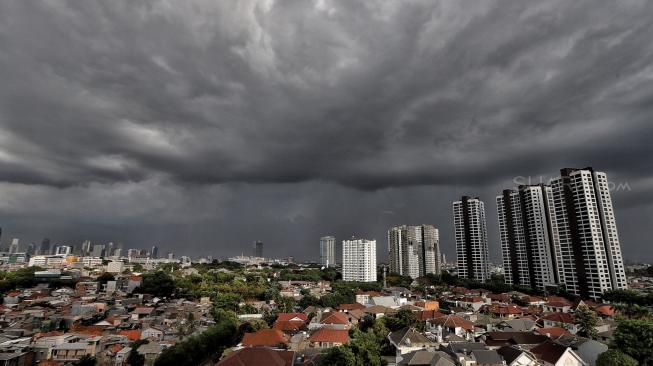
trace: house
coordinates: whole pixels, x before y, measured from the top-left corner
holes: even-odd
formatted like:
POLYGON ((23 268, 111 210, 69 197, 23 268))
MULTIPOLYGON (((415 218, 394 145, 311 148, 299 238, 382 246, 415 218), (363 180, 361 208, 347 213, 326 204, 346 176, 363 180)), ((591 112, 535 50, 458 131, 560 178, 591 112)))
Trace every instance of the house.
POLYGON ((550 338, 554 340, 564 335, 571 335, 571 333, 566 329, 562 327, 549 327, 547 328, 539 328, 535 329, 535 331, 550 338))
POLYGON ((512 319, 518 316, 524 316, 524 310, 516 305, 512 304, 492 304, 486 308, 486 312, 496 317, 503 319, 512 319))
POLYGON ((356 294, 356 302, 365 305, 369 303, 370 303, 370 298, 380 296, 383 295, 379 292, 375 291, 358 291, 356 294))
POLYGON ((313 333, 309 338, 309 342, 312 347, 319 348, 328 348, 345 344, 348 344, 350 340, 348 330, 322 328, 313 333))
POLYGON ((475 360, 471 353, 476 350, 487 350, 486 346, 482 343, 470 342, 457 342, 453 343, 449 343, 449 345, 443 349, 449 355, 455 360, 457 364, 465 366, 475 365, 475 360))
POLYGON ((566 347, 550 340, 549 340, 531 349, 532 352, 543 366, 587 366, 589 365, 569 347, 566 347))
POLYGON ((241 343, 242 346, 247 347, 258 346, 277 347, 279 348, 287 346, 289 341, 289 337, 281 331, 277 329, 262 329, 258 331, 253 333, 245 333, 241 343))
POLYGON ((403 354, 422 349, 432 344, 430 340, 413 328, 405 327, 405 328, 390 333, 387 337, 390 342, 397 350, 397 357, 403 354))
POLYGON ((246 348, 235 351, 231 353, 218 362, 217 362, 215 366, 257 366, 261 365, 274 366, 293 366, 296 352, 283 350, 278 350, 262 347, 254 347, 252 348, 246 348))
POLYGON ((431 311, 435 312, 439 311, 439 302, 435 300, 422 300, 418 301, 415 301, 414 304, 416 306, 422 308, 422 310, 427 311, 431 311))
POLYGON ((125 364, 130 353, 131 353, 132 349, 131 347, 125 347, 117 352, 116 351, 115 359, 115 363, 113 363, 117 366, 121 366, 125 364))
POLYGON ((151 316, 155 309, 154 307, 138 307, 133 311, 131 312, 131 316, 133 320, 136 320, 151 316))
POLYGON ((396 313, 394 309, 380 305, 374 305, 364 308, 366 309, 362 309, 365 313, 373 316, 377 319, 382 317, 386 315, 390 315, 396 313))
POLYGON ((363 309, 366 307, 365 306, 359 303, 353 303, 349 304, 342 304, 339 306, 338 306, 337 310, 343 312, 347 312, 349 311, 359 309, 357 310, 363 309))
POLYGON ((518 347, 512 346, 503 346, 496 350, 499 355, 501 355, 507 366, 538 366, 538 362, 536 357, 528 351, 523 350, 518 347))
POLYGON ((543 306, 544 312, 557 312, 566 313, 570 311, 573 304, 568 300, 562 297, 556 296, 550 296, 547 301, 543 306))
POLYGON ((547 336, 531 332, 488 332, 481 337, 484 341, 488 348, 493 349, 499 348, 505 346, 519 346, 524 349, 529 349, 549 339, 547 336))
POLYGON ((456 315, 449 315, 437 318, 427 321, 427 330, 436 335, 438 342, 442 342, 447 335, 452 334, 465 339, 471 339, 474 334, 474 323, 468 320, 462 318, 456 315))
POLYGON ((471 359, 475 362, 475 366, 504 366, 503 358, 499 355, 497 351, 493 350, 472 350, 471 353, 471 359))
POLYGON ((570 348, 584 361, 591 366, 595 366, 598 355, 608 350, 608 346, 606 344, 593 340, 587 338, 570 335, 564 335, 555 340, 556 343, 570 348))
POLYGON ((535 328, 536 324, 534 320, 527 318, 518 318, 516 319, 512 319, 499 322, 496 326, 497 329, 503 331, 531 331, 535 328))
POLYGON ((444 352, 440 351, 417 350, 408 353, 401 356, 401 360, 397 361, 397 366, 455 366, 455 363, 451 357, 444 352))
POLYGON ((52 355, 51 359, 58 362, 73 362, 77 361, 84 356, 95 356, 94 347, 85 342, 75 342, 73 343, 64 343, 57 345, 52 348, 52 355))
POLYGON ((544 328, 555 327, 561 327, 567 329, 570 333, 575 334, 579 331, 578 327, 575 323, 574 316, 569 313, 557 312, 544 315, 542 318, 544 328))
POLYGON ((163 340, 164 336, 164 331, 154 327, 149 327, 145 329, 144 329, 141 333, 140 339, 145 339, 159 341, 163 340))
POLYGON ((302 313, 280 313, 275 321, 273 325, 273 329, 277 329, 286 332, 296 332, 304 328, 308 319, 307 315, 302 313))
POLYGON ((344 313, 338 312, 326 312, 322 314, 319 322, 321 325, 321 327, 332 328, 330 329, 348 330, 351 326, 348 317, 344 313))

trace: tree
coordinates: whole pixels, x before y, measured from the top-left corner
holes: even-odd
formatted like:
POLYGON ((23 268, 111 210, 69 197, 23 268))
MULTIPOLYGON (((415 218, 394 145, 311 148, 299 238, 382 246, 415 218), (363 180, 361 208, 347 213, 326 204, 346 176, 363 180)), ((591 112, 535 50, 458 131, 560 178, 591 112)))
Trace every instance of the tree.
POLYGON ((350 366, 356 364, 356 359, 352 351, 348 347, 344 346, 339 346, 337 347, 333 347, 331 348, 319 358, 318 366, 350 366))
POLYGON ((136 349, 135 349, 130 352, 130 353, 127 359, 127 364, 130 366, 144 366, 145 362, 145 358, 143 354, 138 353, 136 349))
POLYGON ((76 366, 94 366, 98 363, 97 362, 96 358, 89 355, 83 355, 78 361, 73 364, 76 366))
POLYGON ((599 355, 596 361, 596 366, 637 366, 638 364, 636 360, 630 356, 618 350, 614 349, 609 350, 604 352, 599 355))
POLYGON ((171 276, 164 272, 160 271, 156 271, 156 272, 144 274, 142 278, 142 282, 140 288, 143 293, 150 294, 154 296, 162 298, 165 297, 170 297, 174 293, 176 286, 174 281, 171 276))
POLYGON ((411 327, 421 331, 424 330, 425 325, 423 321, 418 320, 415 314, 410 310, 404 309, 398 311, 395 315, 384 317, 385 324, 390 331, 396 331, 406 327, 411 327))
POLYGON ((114 275, 108 272, 104 272, 99 276, 98 276, 96 280, 102 285, 106 284, 108 281, 112 281, 115 280, 115 279, 114 275))
POLYGON ((596 327, 598 324, 598 318, 596 313, 588 307, 584 305, 582 305, 577 308, 575 315, 575 320, 578 325, 579 329, 578 333, 582 336, 592 339, 596 338, 598 334, 597 333, 596 327))
POLYGON ((613 338, 611 348, 616 349, 626 354, 639 361, 642 366, 649 366, 653 365, 653 320, 621 320, 613 334, 613 338))
POLYGON ((348 345, 355 357, 355 361, 354 365, 359 366, 382 366, 381 348, 373 331, 363 332, 355 330, 350 344, 348 345))

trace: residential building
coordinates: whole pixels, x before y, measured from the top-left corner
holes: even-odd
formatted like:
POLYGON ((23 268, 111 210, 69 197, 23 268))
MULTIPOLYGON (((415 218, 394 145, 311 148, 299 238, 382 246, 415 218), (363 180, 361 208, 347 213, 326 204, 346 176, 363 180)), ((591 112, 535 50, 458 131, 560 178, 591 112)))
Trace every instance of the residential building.
POLYGON ((421 277, 428 273, 440 273, 440 264, 439 231, 433 225, 424 225, 412 226, 403 225, 388 229, 388 249, 390 265, 390 272, 412 277, 413 278, 421 277))
POLYGON ((104 255, 104 249, 105 249, 103 244, 97 244, 92 246, 91 256, 96 257, 103 257, 104 255))
POLYGON ((583 169, 567 168, 561 170, 561 176, 551 181, 555 211, 555 216, 559 239, 559 248, 556 260, 560 283, 564 284, 566 290, 574 295, 599 299, 606 290, 627 288, 626 278, 609 186, 606 174, 588 167, 583 169))
POLYGON ((335 266, 336 262, 335 259, 336 255, 335 250, 335 243, 336 239, 332 236, 325 236, 320 239, 320 264, 326 267, 335 266))
POLYGON ((496 197, 501 246, 503 258, 503 268, 506 283, 511 284, 528 286, 540 290, 545 290, 549 286, 557 284, 556 258, 555 254, 558 240, 557 229, 554 218, 554 210, 553 195, 551 187, 544 185, 522 186, 515 190, 511 189, 504 190, 502 195, 496 197))
POLYGON ((63 245, 61 246, 57 246, 56 251, 56 255, 67 255, 72 254, 73 250, 72 246, 67 246, 63 245))
POLYGON ((254 257, 257 257, 262 258, 263 256, 263 242, 261 241, 255 241, 254 244, 254 257))
POLYGON ((460 201, 453 202, 453 207, 457 261, 458 276, 473 279, 482 282, 486 281, 489 277, 489 256, 487 238, 487 231, 484 204, 478 197, 474 198, 467 196, 463 196, 460 201))
POLYGON ((343 241, 343 253, 342 266, 343 280, 346 281, 373 282, 377 280, 376 251, 376 240, 372 240, 351 238, 343 241))
POLYGON ((19 248, 19 239, 17 238, 13 238, 8 250, 9 254, 12 254, 18 252, 19 248))

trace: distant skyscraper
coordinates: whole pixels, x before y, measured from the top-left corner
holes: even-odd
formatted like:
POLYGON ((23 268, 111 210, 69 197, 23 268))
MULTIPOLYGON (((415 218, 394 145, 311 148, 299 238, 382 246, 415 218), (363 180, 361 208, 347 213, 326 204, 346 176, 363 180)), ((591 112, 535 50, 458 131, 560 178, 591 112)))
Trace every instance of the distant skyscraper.
POLYGON ((439 274, 441 270, 439 242, 439 231, 431 225, 425 225, 411 226, 403 225, 391 228, 388 232, 388 249, 390 265, 390 271, 396 273, 414 278, 421 277, 428 273, 434 273, 439 274))
POLYGON ((556 260, 555 256, 557 241, 557 230, 555 222, 553 195, 551 187, 543 185, 519 186, 518 190, 504 190, 502 195, 496 197, 498 214, 504 273, 506 283, 511 284, 530 286, 536 289, 545 290, 546 286, 557 284, 556 260))
POLYGON ((625 271, 607 177, 605 173, 595 171, 590 167, 582 169, 566 168, 561 170, 561 176, 551 181, 555 210, 555 216, 559 239, 559 249, 556 260, 559 277, 559 282, 563 283, 569 293, 598 300, 606 290, 627 288, 625 271))
POLYGON ((61 246, 57 246, 56 250, 56 254, 59 255, 65 255, 72 254, 73 250, 73 247, 71 246, 67 246, 63 245, 61 246))
POLYGON ((489 277, 489 256, 487 238, 487 231, 484 204, 479 198, 472 198, 468 196, 463 196, 461 200, 453 203, 454 222, 457 259, 458 277, 474 279, 481 282, 486 281, 489 277))
POLYGON ((9 253, 12 254, 18 252, 19 248, 19 240, 18 238, 14 238, 11 243, 9 247, 9 253))
POLYGON ((332 236, 325 236, 320 239, 320 263, 322 266, 329 267, 336 265, 335 256, 336 256, 335 251, 335 243, 336 239, 332 236))
POLYGON ((35 253, 35 247, 36 247, 34 243, 29 243, 26 249, 26 254, 30 256, 34 255, 35 253))
POLYGON ((90 240, 86 240, 82 243, 81 248, 81 252, 82 256, 88 256, 91 254, 92 250, 92 244, 90 240))
POLYGON ((94 257, 103 257, 104 255, 104 250, 105 248, 103 244, 96 244, 92 246, 91 256, 94 257))
POLYGON ((109 242, 105 247, 105 257, 110 257, 115 255, 115 249, 116 247, 114 243, 113 242, 109 242))
POLYGON ((40 246, 40 254, 43 255, 47 255, 51 254, 51 243, 49 238, 44 238, 40 246))
POLYGON ((263 242, 261 241, 255 241, 254 244, 254 256, 257 257, 263 257, 263 242))
POLYGON ((159 254, 159 248, 157 246, 153 246, 151 250, 151 258, 156 259, 158 258, 159 254))
POLYGON ((343 240, 342 265, 343 281, 373 282, 377 280, 376 251, 376 240, 357 239, 353 238, 348 240, 343 240))

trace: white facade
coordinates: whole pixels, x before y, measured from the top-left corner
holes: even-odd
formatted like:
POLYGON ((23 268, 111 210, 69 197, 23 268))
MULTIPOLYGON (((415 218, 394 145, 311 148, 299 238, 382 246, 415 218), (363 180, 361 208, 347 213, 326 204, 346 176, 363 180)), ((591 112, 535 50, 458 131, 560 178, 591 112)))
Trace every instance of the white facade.
POLYGON ((553 285, 557 283, 557 272, 555 266, 555 247, 557 243, 557 227, 555 223, 553 212, 553 199, 551 187, 542 185, 536 186, 520 186, 518 190, 505 190, 503 195, 496 197, 499 223, 501 247, 503 258, 503 266, 506 283, 527 286, 542 290, 548 285, 553 285))
POLYGON ((336 255, 335 250, 335 243, 336 239, 332 236, 325 236, 320 239, 320 263, 322 266, 329 267, 335 266, 336 262, 335 259, 336 255))
POLYGON ((376 282, 377 278, 376 251, 376 240, 357 239, 353 238, 352 239, 343 241, 343 256, 342 263, 343 281, 376 282))
POLYGON ((613 208, 606 174, 589 168, 581 169, 561 169, 561 177, 554 179, 552 185, 556 221, 559 237, 558 269, 560 280, 571 294, 599 299, 603 292, 612 289, 626 288, 627 284, 613 208))
POLYGON ((483 282, 489 279, 489 256, 487 238, 487 231, 484 204, 480 199, 463 196, 461 200, 453 203, 453 208, 456 246, 458 276, 477 280, 483 282))
POLYGON ((113 273, 122 273, 124 270, 124 263, 121 261, 113 261, 109 263, 108 263, 106 272, 113 273))

